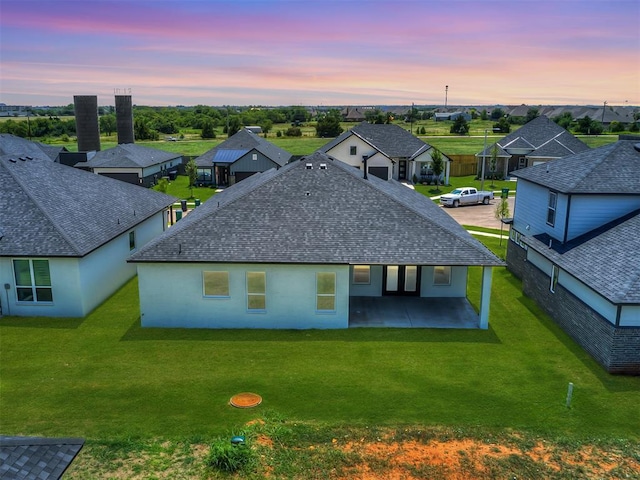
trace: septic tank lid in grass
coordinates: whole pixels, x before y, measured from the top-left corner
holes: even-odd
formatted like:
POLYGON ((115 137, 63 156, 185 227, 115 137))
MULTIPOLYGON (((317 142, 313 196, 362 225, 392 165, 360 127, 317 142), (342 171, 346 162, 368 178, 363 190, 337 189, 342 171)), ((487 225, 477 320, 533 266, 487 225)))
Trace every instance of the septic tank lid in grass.
POLYGON ((257 394, 248 392, 244 392, 235 395, 231 398, 229 403, 233 406, 239 408, 251 408, 261 404, 262 400, 261 396, 257 394))

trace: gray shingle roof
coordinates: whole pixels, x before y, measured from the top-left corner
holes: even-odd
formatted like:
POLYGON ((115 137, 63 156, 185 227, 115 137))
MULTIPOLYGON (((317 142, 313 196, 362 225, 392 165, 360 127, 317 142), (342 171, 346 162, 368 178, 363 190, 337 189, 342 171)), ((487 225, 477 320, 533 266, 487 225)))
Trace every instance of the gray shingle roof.
POLYGON ((0 242, 0 256, 83 256, 172 204, 175 199, 165 194, 56 163, 40 158, 20 160, 14 155, 0 156, 0 229, 4 232, 0 242))
POLYGON ((284 166, 290 161, 292 154, 268 141, 256 134, 245 129, 242 129, 220 144, 195 159, 196 164, 200 167, 208 167, 212 166, 214 159, 219 152, 226 150, 237 151, 244 151, 248 152, 254 149, 280 166, 284 166))
MULTIPOLYGON (((504 150, 511 148, 519 148, 524 145, 529 145, 534 148, 534 153, 528 156, 541 156, 536 150, 546 145, 553 140, 566 149, 567 154, 578 153, 589 150, 589 147, 569 132, 545 116, 541 115, 530 121, 518 129, 507 135, 496 143, 498 147, 504 150)), ((493 149, 493 145, 487 147, 486 154, 488 157, 493 149)), ((548 149, 548 153, 553 153, 555 150, 548 149)), ((557 153, 563 153, 565 150, 558 150, 557 153)), ((483 155, 483 151, 476 155, 483 155)))
POLYGON ((320 148, 319 151, 326 153, 335 146, 341 143, 353 135, 356 135, 390 158, 394 159, 401 158, 412 158, 418 153, 430 148, 430 145, 416 137, 406 130, 397 125, 391 124, 371 124, 367 122, 362 122, 351 129, 345 132, 320 148))
POLYGON ((277 170, 273 169, 246 179, 212 198, 131 257, 133 262, 210 262, 372 264, 489 265, 497 266, 505 264, 470 235, 442 209, 424 196, 394 181, 387 182, 369 174, 368 180, 363 179, 362 172, 320 152, 316 153, 277 170))
POLYGON ((630 214, 567 243, 552 243, 552 248, 548 248, 550 237, 545 234, 523 239, 529 246, 612 302, 618 304, 640 304, 640 209, 630 214))
POLYGON ((66 148, 47 145, 37 142, 30 141, 26 139, 9 134, 0 134, 0 155, 21 155, 40 156, 44 153, 48 158, 55 161, 61 152, 66 150, 66 148))
POLYGON ((56 480, 60 478, 84 445, 84 440, 76 438, 53 438, 0 436, 0 480, 56 480))
POLYGON ((78 166, 94 168, 145 168, 163 163, 175 159, 180 159, 182 155, 153 148, 132 144, 120 144, 115 147, 97 152, 89 161, 81 163, 78 166))
POLYGON ((620 140, 618 142, 542 164, 515 171, 512 174, 520 179, 526 180, 563 193, 582 194, 640 194, 640 152, 633 147, 638 141, 626 140, 620 140))

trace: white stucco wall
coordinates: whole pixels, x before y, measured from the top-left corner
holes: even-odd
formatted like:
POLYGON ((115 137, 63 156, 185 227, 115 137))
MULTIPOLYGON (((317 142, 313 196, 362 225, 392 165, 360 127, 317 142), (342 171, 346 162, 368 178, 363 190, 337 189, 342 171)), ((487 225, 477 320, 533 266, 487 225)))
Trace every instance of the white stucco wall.
POLYGON ((451 281, 450 285, 434 285, 434 266, 421 266, 421 276, 420 297, 443 297, 452 298, 450 297, 462 298, 466 297, 467 283, 467 266, 451 266, 451 281))
POLYGON ((353 284, 353 266, 350 266, 350 296, 365 296, 374 297, 381 296, 382 292, 383 272, 383 267, 380 265, 370 265, 370 284, 353 284))
MULTIPOLYGON (((41 258, 48 260, 52 287, 53 303, 17 302, 15 280, 12 261, 14 257, 0 259, 0 278, 3 314, 22 316, 77 317, 84 317, 111 295, 136 273, 135 264, 128 264, 126 260, 132 252, 129 248, 129 230, 84 257, 63 258, 55 257, 23 257, 32 259, 41 258), (5 284, 11 285, 7 292, 4 288, 5 284)), ((136 235, 136 246, 138 249, 163 231, 164 225, 163 212, 159 212, 134 228, 136 235)))
POLYGON ((216 328, 323 329, 348 327, 349 307, 349 265, 215 264, 153 264, 139 263, 138 271, 142 327, 216 328), (336 311, 331 313, 316 312, 316 272, 336 272, 336 311), (262 312, 252 312, 247 309, 246 272, 266 272, 266 310, 262 312), (222 298, 205 297, 203 293, 203 271, 225 271, 229 273, 229 296, 222 298))
POLYGON ((367 160, 367 167, 388 167, 389 171, 389 178, 397 178, 397 174, 394 170, 392 161, 387 156, 383 155, 370 145, 355 135, 351 135, 348 139, 335 146, 326 153, 345 163, 363 170, 364 168, 363 155, 371 156, 367 160), (351 156, 350 151, 352 146, 356 146, 356 154, 351 156))

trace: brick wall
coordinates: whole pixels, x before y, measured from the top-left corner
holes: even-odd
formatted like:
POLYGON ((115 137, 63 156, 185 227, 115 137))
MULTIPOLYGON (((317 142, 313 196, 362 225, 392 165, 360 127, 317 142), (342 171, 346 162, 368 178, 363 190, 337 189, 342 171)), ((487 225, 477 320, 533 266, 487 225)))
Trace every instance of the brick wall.
POLYGON ((507 254, 506 258, 507 264, 507 269, 517 277, 522 280, 524 271, 526 258, 526 251, 510 239, 509 238, 507 246, 507 254))
POLYGON ((640 374, 640 328, 617 328, 600 315, 558 284, 555 289, 555 294, 549 291, 550 277, 528 262, 523 264, 523 292, 528 296, 534 299, 543 310, 552 317, 555 322, 610 373, 640 374))

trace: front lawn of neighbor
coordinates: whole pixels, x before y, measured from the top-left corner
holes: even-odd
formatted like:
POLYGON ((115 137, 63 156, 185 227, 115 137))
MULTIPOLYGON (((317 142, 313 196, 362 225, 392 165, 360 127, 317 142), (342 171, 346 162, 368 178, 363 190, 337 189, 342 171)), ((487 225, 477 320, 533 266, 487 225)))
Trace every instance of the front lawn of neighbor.
MULTIPOLYGON (((101 441, 122 438, 207 438, 233 430, 270 409, 293 421, 360 427, 418 425, 517 430, 570 438, 624 438, 636 440, 640 437, 640 377, 610 376, 545 316, 532 300, 522 296, 520 283, 505 268, 495 270, 489 330, 401 329, 304 330, 300 331, 250 330, 141 329, 139 317, 137 279, 133 279, 85 319, 4 317, 0 319, 0 433, 10 435, 78 436, 101 441), (264 403, 255 409, 236 409, 227 404, 232 395, 248 390, 262 395, 264 403), (571 409, 564 406, 569 381, 575 385, 571 409)), ((470 269, 470 298, 477 303, 480 286, 480 269, 470 269)), ((181 285, 177 282, 173 290, 162 293, 181 303, 181 285)), ((480 240, 502 253, 497 240, 485 237, 480 240)), ((184 304, 184 317, 188 317, 189 306, 184 304)))
MULTIPOLYGON (((192 199, 200 199, 203 203, 216 193, 216 187, 198 187, 194 186, 191 190, 189 187, 189 178, 185 175, 178 175, 174 180, 170 181, 167 189, 166 194, 176 197, 180 200, 190 200, 190 204, 192 199)), ((158 190, 158 186, 154 186, 153 189, 158 190)))

